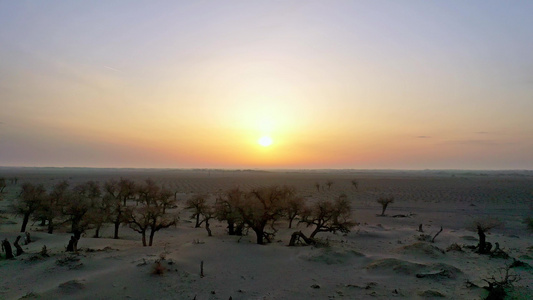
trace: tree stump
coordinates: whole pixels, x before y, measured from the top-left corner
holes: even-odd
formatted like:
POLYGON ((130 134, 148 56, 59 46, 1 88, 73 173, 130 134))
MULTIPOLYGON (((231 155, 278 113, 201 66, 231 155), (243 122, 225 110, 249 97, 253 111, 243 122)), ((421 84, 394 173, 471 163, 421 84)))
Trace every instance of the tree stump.
POLYGON ((19 256, 24 253, 23 249, 22 248, 19 244, 19 241, 21 238, 20 234, 18 237, 17 235, 16 241, 15 239, 14 245, 17 250, 16 252, 16 256, 19 256))
POLYGON ((14 258, 12 251, 11 245, 7 239, 7 238, 2 241, 2 252, 3 250, 6 254, 6 259, 10 259, 14 258))

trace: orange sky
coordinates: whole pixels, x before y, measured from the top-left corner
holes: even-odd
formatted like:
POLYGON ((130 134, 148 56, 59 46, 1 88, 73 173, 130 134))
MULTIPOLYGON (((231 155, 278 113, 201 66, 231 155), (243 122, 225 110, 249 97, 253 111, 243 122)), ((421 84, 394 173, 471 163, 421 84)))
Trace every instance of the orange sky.
POLYGON ((503 3, 488 1, 431 3, 378 1, 358 2, 333 1, 249 2, 162 2, 155 5, 148 2, 79 3, 18 1, 0 3, 0 166, 30 166, 260 168, 533 169, 533 72, 533 22, 527 12, 533 9, 531 2, 517 3, 511 7, 503 3), (262 135, 272 138, 273 144, 267 147, 257 144, 262 135))

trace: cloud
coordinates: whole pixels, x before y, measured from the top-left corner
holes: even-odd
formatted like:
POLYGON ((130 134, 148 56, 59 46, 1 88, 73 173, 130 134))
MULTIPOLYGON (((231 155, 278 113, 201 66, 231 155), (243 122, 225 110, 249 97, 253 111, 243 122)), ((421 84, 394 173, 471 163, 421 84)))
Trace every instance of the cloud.
POLYGON ((118 72, 122 72, 120 70, 107 66, 103 66, 106 68, 113 71, 118 72))
POLYGON ((425 136, 421 135, 423 136, 418 136, 415 138, 422 139, 427 139, 432 137, 428 136, 425 136))
POLYGON ((447 144, 463 145, 484 146, 491 146, 508 145, 512 145, 517 143, 509 142, 502 142, 491 140, 466 139, 468 140, 453 140, 445 142, 447 144))
POLYGON ((487 134, 490 132, 482 131, 479 131, 474 133, 478 134, 487 134))

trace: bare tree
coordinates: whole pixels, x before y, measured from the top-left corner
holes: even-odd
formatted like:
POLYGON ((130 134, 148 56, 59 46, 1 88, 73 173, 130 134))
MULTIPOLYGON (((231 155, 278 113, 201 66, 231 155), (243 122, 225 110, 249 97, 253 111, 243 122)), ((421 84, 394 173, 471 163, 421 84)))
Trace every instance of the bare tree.
POLYGON ((385 212, 389 204, 394 203, 394 197, 392 196, 388 196, 390 197, 380 197, 375 201, 378 203, 382 205, 382 212, 380 216, 385 216, 385 212))
POLYGON ((271 186, 252 189, 249 193, 246 194, 245 201, 241 202, 237 208, 240 213, 245 224, 255 232, 257 244, 264 244, 265 241, 270 242, 276 231, 272 224, 282 215, 284 202, 291 193, 293 189, 286 186, 271 186), (268 232, 266 230, 267 225, 269 225, 272 231, 268 232))
POLYGON ((242 216, 239 211, 238 208, 244 200, 246 194, 238 188, 232 188, 221 194, 217 196, 215 204, 215 216, 217 220, 222 221, 227 221, 228 235, 242 235, 244 223, 242 219, 242 216))
POLYGON ((23 216, 23 220, 21 228, 21 232, 25 232, 28 223, 31 215, 37 210, 46 196, 46 190, 42 184, 36 186, 30 183, 24 183, 18 200, 14 205, 16 213, 23 216))
POLYGON ((351 182, 357 192, 359 184, 358 180, 354 179, 352 180, 351 181, 351 182))
POLYGON ((170 227, 177 223, 177 217, 176 217, 164 212, 163 205, 171 194, 161 190, 161 189, 152 179, 147 179, 144 184, 138 188, 139 197, 138 199, 140 206, 135 208, 128 208, 128 225, 135 231, 141 233, 143 246, 147 246, 146 239, 146 234, 150 229, 148 246, 152 246, 155 233, 161 229, 170 227))
POLYGON ((305 199, 302 197, 295 195, 290 195, 287 199, 284 206, 284 210, 289 222, 288 228, 292 228, 292 224, 295 218, 300 215, 304 211, 305 205, 305 199))
POLYGON ((212 232, 210 228, 210 220, 216 217, 216 208, 214 204, 211 204, 207 203, 202 211, 202 217, 205 224, 205 228, 208 234, 208 236, 212 236, 212 232))
POLYGON ((133 181, 122 178, 118 181, 114 180, 109 180, 104 183, 104 190, 103 205, 109 213, 109 217, 114 226, 114 239, 119 239, 119 227, 125 220, 125 213, 127 200, 133 199, 137 189, 135 184, 133 181))
POLYGON ((478 218, 474 220, 469 224, 467 225, 467 229, 473 231, 477 232, 479 238, 479 242, 476 248, 476 252, 480 254, 489 254, 492 247, 492 245, 486 241, 486 233, 495 228, 499 228, 503 227, 503 223, 499 220, 495 218, 490 217, 486 218, 478 218))
POLYGON ((307 226, 315 226, 315 228, 309 237, 313 238, 320 232, 332 232, 334 233, 338 231, 345 233, 349 232, 351 227, 355 226, 357 224, 351 220, 351 208, 346 196, 347 195, 341 195, 333 201, 329 200, 321 200, 314 203, 304 211, 301 222, 307 224, 307 226))
POLYGON ((326 183, 327 187, 328 185, 328 190, 330 190, 332 185, 333 185, 334 182, 331 180, 327 180, 326 183))
POLYGON ((318 193, 320 190, 320 183, 316 182, 315 183, 314 185, 317 190, 318 193))
POLYGON ((207 209, 207 203, 206 205, 207 199, 206 201, 207 196, 202 194, 194 194, 186 203, 186 209, 188 209, 192 210, 193 214, 191 215, 190 219, 195 219, 195 228, 199 228, 204 221, 201 217, 207 209))
POLYGON ((55 185, 42 202, 37 211, 42 221, 46 220, 48 223, 47 233, 52 234, 56 226, 55 222, 57 218, 61 216, 61 208, 65 203, 69 185, 68 181, 61 181, 55 185))
POLYGON ((93 220, 89 217, 93 214, 89 213, 97 207, 97 203, 101 196, 101 191, 98 183, 94 181, 88 181, 88 182, 80 184, 74 187, 72 191, 69 195, 69 199, 62 208, 63 215, 67 216, 71 224, 71 231, 74 235, 75 239, 78 240, 81 238, 81 234, 91 225, 93 220))

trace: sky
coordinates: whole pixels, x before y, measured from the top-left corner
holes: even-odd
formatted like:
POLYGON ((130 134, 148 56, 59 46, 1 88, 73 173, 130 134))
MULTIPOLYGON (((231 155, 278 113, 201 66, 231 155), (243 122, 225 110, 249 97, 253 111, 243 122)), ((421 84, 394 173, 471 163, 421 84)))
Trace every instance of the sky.
POLYGON ((533 1, 132 1, 0 1, 0 166, 200 168, 226 168, 445 169, 533 169, 533 1))

